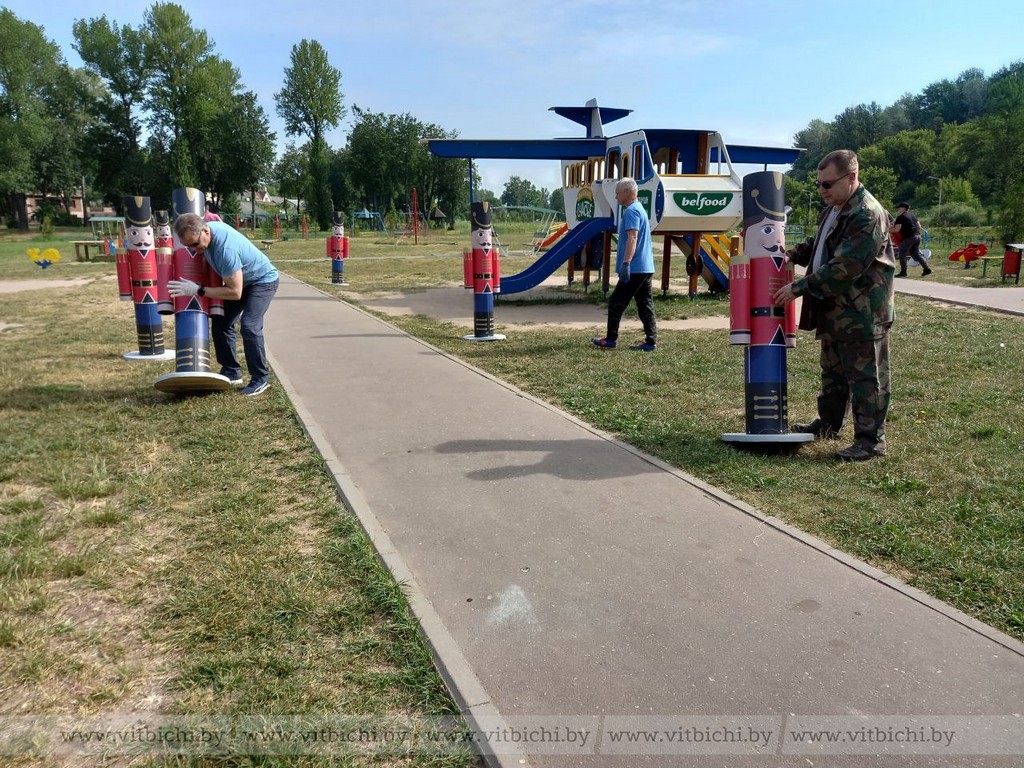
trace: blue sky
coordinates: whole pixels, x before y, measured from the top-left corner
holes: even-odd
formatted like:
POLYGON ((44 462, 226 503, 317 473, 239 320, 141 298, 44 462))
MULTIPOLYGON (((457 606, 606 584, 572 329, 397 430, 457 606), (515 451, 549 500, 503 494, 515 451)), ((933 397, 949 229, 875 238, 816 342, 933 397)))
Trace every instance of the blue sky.
MULTIPOLYGON (((727 142, 791 146, 794 134, 815 118, 829 120, 848 106, 875 101, 882 106, 975 66, 989 75, 1024 56, 1024 5, 1018 0, 976 0, 968 4, 910 0, 902 2, 753 2, 749 0, 676 0, 613 2, 602 0, 476 0, 472 2, 395 0, 327 3, 218 0, 204 3, 180 2, 196 27, 206 29, 217 53, 240 69, 243 85, 256 93, 276 132, 279 152, 287 138, 273 104, 294 44, 314 38, 326 48, 331 64, 341 71, 345 102, 374 112, 406 113, 469 138, 543 138, 582 135, 582 129, 547 110, 554 105, 580 105, 595 96, 601 105, 634 109, 632 114, 608 127, 611 134, 638 128, 707 128, 721 131, 727 142)), ((40 25, 73 66, 82 64, 71 46, 73 20, 105 16, 119 24, 137 26, 152 2, 79 0, 6 0, 5 4, 18 18, 40 25)), ((500 194, 509 175, 518 175, 550 189, 558 185, 558 164, 538 161, 480 161, 482 185, 500 194)), ((333 146, 343 146, 352 121, 350 116, 328 137, 333 146)))

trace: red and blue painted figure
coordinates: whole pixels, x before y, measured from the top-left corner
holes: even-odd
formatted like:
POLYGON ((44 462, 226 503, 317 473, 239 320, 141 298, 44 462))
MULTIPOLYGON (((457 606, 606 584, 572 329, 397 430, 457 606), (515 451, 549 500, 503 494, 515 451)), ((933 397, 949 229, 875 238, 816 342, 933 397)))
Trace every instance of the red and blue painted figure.
MULTIPOLYGON (((173 313, 175 317, 176 341, 176 373, 205 373, 210 371, 209 340, 209 314, 223 314, 223 302, 200 296, 183 296, 171 299, 168 292, 167 282, 160 282, 160 300, 161 312, 166 314, 173 313)), ((212 274, 204 257, 183 245, 172 232, 173 251, 170 268, 167 272, 167 280, 189 280, 201 286, 208 287, 213 285, 212 274)), ((205 213, 205 199, 201 191, 193 188, 178 188, 172 192, 172 201, 175 217, 187 213, 194 213, 202 217, 205 213)))
POLYGON ((159 287, 157 304, 160 315, 173 314, 174 310, 174 305, 167 292, 168 283, 173 277, 173 257, 174 247, 169 212, 165 210, 158 210, 153 212, 154 231, 154 240, 156 251, 158 283, 159 287))
POLYGON ((333 213, 331 233, 327 240, 327 253, 332 262, 331 283, 338 285, 346 285, 344 278, 344 260, 349 256, 349 241, 344 232, 344 214, 337 211, 333 213))
POLYGON ((493 246, 493 233, 489 202, 471 202, 471 234, 472 250, 464 253, 464 268, 465 288, 474 290, 474 333, 463 337, 467 340, 480 341, 505 339, 504 335, 494 333, 494 295, 500 291, 500 259, 498 250, 493 246))
POLYGON ((785 251, 785 210, 783 176, 780 172, 765 171, 749 174, 743 179, 743 252, 731 257, 729 273, 730 303, 730 343, 744 346, 746 434, 722 435, 727 442, 772 444, 806 442, 808 435, 788 433, 786 349, 795 347, 797 320, 794 303, 777 306, 771 299, 777 290, 794 279, 793 267, 785 251))
POLYGON ((124 358, 132 360, 170 360, 174 353, 165 351, 163 327, 157 304, 158 285, 157 253, 154 247, 154 232, 150 198, 139 196, 124 196, 123 203, 125 213, 126 235, 125 248, 117 250, 116 269, 120 300, 134 302, 138 347, 138 351, 124 353, 124 358))

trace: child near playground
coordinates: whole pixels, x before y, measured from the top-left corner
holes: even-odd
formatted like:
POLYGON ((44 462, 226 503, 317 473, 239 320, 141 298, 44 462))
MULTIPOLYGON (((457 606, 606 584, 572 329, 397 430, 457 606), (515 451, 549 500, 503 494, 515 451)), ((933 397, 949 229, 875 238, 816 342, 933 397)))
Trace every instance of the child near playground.
POLYGON ((656 349, 657 331, 652 292, 652 281, 654 270, 654 262, 649 220, 646 212, 637 200, 638 188, 635 180, 629 177, 622 177, 615 186, 616 199, 622 208, 619 222, 616 267, 619 280, 609 299, 608 309, 607 332, 605 338, 592 338, 592 343, 601 348, 611 349, 616 347, 621 318, 630 301, 636 299, 638 314, 643 325, 645 336, 643 343, 631 346, 631 350, 650 352, 656 349))

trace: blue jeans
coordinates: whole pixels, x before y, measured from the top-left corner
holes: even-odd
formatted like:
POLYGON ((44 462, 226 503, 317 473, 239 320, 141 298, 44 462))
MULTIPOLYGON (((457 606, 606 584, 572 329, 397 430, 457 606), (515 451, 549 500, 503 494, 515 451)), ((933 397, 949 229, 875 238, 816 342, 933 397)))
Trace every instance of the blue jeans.
POLYGON ((238 300, 224 300, 224 316, 212 316, 212 334, 218 363, 227 371, 241 373, 241 368, 236 351, 235 323, 241 318, 240 325, 246 364, 252 381, 266 381, 269 376, 269 367, 266 356, 263 331, 264 317, 278 288, 279 282, 256 284, 243 287, 242 297, 238 300))

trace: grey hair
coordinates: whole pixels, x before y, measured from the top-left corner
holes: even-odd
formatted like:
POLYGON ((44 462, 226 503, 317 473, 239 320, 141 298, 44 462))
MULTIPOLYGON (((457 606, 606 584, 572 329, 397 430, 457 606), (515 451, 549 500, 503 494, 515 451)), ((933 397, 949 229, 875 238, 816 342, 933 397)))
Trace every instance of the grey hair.
POLYGON ((618 180, 615 187, 616 191, 623 189, 627 189, 634 194, 639 190, 636 181, 631 177, 625 176, 618 180))
POLYGON ((206 225, 204 218, 194 213, 185 213, 176 217, 174 223, 174 230, 180 240, 185 234, 191 232, 198 236, 206 225))

